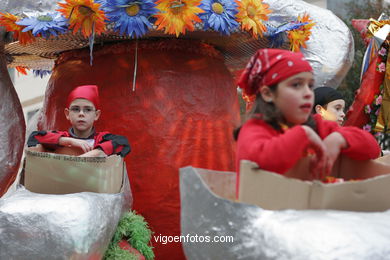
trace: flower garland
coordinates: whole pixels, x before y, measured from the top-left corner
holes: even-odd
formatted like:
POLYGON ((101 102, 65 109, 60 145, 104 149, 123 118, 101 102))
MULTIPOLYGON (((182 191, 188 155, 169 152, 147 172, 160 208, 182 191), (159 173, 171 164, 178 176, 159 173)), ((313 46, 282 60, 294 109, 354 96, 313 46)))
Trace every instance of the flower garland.
MULTIPOLYGON (((61 7, 57 10, 62 16, 52 13, 32 17, 20 18, 8 13, 0 13, 0 25, 6 27, 7 31, 14 32, 14 37, 24 44, 34 41, 34 37, 42 36, 46 38, 64 33, 70 30, 75 34, 81 32, 83 36, 89 37, 93 34, 102 34, 106 29, 106 23, 113 23, 115 31, 132 38, 138 38, 143 36, 154 26, 168 34, 173 34, 177 37, 187 31, 195 31, 195 23, 203 23, 203 30, 211 29, 225 35, 229 35, 240 27, 244 31, 250 32, 255 38, 262 37, 268 29, 264 22, 269 19, 270 10, 269 5, 260 0, 159 0, 155 1, 151 0, 66 0, 57 4, 61 7)), ((296 21, 291 23, 300 24, 299 28, 289 29, 289 37, 293 45, 292 49, 297 50, 301 46, 306 47, 305 43, 311 34, 310 30, 314 24, 306 13, 296 21)), ((282 38, 277 40, 280 42, 282 38)))
MULTIPOLYGON (((380 113, 382 104, 383 95, 384 87, 384 83, 386 79, 385 78, 379 89, 380 90, 378 94, 374 96, 372 103, 365 106, 364 109, 365 114, 367 114, 369 118, 369 122, 363 126, 363 130, 371 133, 379 140, 383 139, 383 135, 387 132, 387 126, 384 126, 384 129, 378 129, 377 124, 378 126, 378 117, 380 113)), ((385 41, 378 51, 378 56, 381 60, 376 65, 376 71, 380 73, 386 73, 386 65, 388 54, 389 48, 389 44, 385 41)))
POLYGON ((296 21, 291 21, 275 28, 265 24, 272 12, 263 0, 64 0, 64 2, 58 2, 59 8, 57 13, 38 14, 30 17, 21 18, 12 14, 0 12, 0 26, 4 26, 8 32, 13 32, 13 36, 20 44, 25 45, 34 42, 36 37, 42 37, 46 38, 53 37, 72 31, 73 34, 79 33, 89 39, 89 43, 91 55, 91 66, 95 34, 103 34, 106 30, 106 24, 110 22, 110 28, 122 35, 132 38, 139 38, 145 35, 151 29, 163 30, 166 34, 172 34, 178 37, 188 31, 201 30, 213 30, 224 35, 229 35, 239 29, 249 32, 254 38, 267 37, 271 47, 279 47, 287 40, 286 33, 294 51, 298 51, 301 46, 306 48, 305 42, 309 39, 314 23, 306 13, 296 21))

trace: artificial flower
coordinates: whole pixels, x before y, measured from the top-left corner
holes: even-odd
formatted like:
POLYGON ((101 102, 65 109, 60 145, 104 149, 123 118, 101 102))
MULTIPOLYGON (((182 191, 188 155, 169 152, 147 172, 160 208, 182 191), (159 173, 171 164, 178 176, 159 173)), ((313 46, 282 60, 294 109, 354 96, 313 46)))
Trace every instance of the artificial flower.
POLYGON ((379 55, 384 56, 385 56, 387 52, 386 48, 382 47, 381 48, 378 52, 379 55))
POLYGON ((16 22, 16 24, 26 27, 21 31, 24 32, 31 31, 34 36, 42 35, 43 37, 47 38, 51 35, 57 36, 59 34, 64 33, 67 29, 68 24, 66 19, 62 16, 52 13, 48 13, 45 15, 39 15, 35 17, 25 18, 21 20, 16 22))
POLYGON ((369 132, 371 132, 372 128, 371 125, 367 124, 363 126, 363 130, 369 132))
POLYGON ((27 72, 28 68, 26 67, 20 66, 16 66, 15 68, 18 73, 19 75, 19 73, 25 75, 27 75, 27 72))
POLYGON ((386 67, 384 62, 380 62, 382 63, 378 64, 377 70, 380 72, 385 72, 386 71, 386 67))
POLYGON ((272 11, 268 9, 270 5, 263 3, 263 0, 243 0, 238 2, 237 0, 239 13, 236 15, 238 23, 241 23, 241 28, 246 31, 250 31, 256 39, 260 34, 261 38, 263 34, 267 29, 263 22, 268 20, 268 14, 272 12, 272 11))
POLYGON ((382 103, 382 95, 379 95, 375 100, 375 105, 381 105, 382 103))
POLYGON ((374 116, 378 116, 380 111, 380 109, 377 109, 374 114, 376 115, 374 116))
POLYGON ((106 17, 104 11, 100 10, 101 4, 97 3, 92 0, 65 0, 65 3, 58 3, 58 5, 63 8, 56 11, 61 12, 63 16, 69 20, 69 28, 73 30, 73 34, 75 34, 81 29, 82 34, 86 37, 89 37, 92 33, 101 34, 105 29, 105 23, 106 17))
POLYGON ((370 105, 366 105, 364 108, 364 110, 366 114, 370 114, 372 110, 371 111, 371 106, 370 105))
POLYGON ((108 0, 104 5, 104 10, 106 10, 107 16, 110 21, 115 23, 115 30, 120 32, 121 35, 125 34, 132 37, 139 37, 143 36, 147 32, 149 28, 152 28, 152 24, 149 19, 157 12, 156 6, 152 0, 145 0, 141 1, 137 0, 108 0))
POLYGON ((39 77, 42 78, 51 74, 52 73, 51 70, 33 70, 33 74, 35 77, 39 77))
POLYGON ((186 30, 193 31, 195 22, 201 23, 202 21, 197 15, 197 14, 205 12, 198 7, 200 0, 158 0, 156 7, 160 12, 155 15, 157 19, 155 23, 158 27, 156 28, 160 30, 164 29, 164 32, 170 34, 175 34, 177 38, 181 34, 179 33, 185 34, 186 30))
POLYGON ((300 47, 307 48, 306 41, 310 39, 311 33, 311 28, 316 24, 310 18, 308 14, 304 14, 303 17, 299 16, 298 15, 297 23, 306 23, 298 29, 289 31, 288 33, 288 37, 290 41, 290 47, 292 51, 296 52, 300 51, 300 47))
POLYGON ((204 30, 207 30, 210 26, 214 30, 222 33, 223 34, 230 35, 230 32, 236 28, 239 24, 235 20, 235 16, 237 13, 237 5, 234 1, 226 0, 203 0, 200 6, 205 12, 200 15, 200 17, 204 23, 204 30))
POLYGON ((275 28, 276 27, 270 26, 266 26, 267 28, 267 32, 266 37, 268 38, 270 45, 272 48, 276 48, 280 47, 287 41, 287 37, 286 32, 297 29, 298 28, 307 23, 305 23, 290 22, 281 25, 275 28))
POLYGON ((1 13, 0 11, 0 26, 4 26, 5 27, 7 31, 15 33, 13 35, 14 39, 17 39, 22 45, 30 43, 35 41, 34 37, 30 31, 26 32, 21 31, 26 27, 19 25, 15 23, 20 20, 20 18, 9 13, 1 13))

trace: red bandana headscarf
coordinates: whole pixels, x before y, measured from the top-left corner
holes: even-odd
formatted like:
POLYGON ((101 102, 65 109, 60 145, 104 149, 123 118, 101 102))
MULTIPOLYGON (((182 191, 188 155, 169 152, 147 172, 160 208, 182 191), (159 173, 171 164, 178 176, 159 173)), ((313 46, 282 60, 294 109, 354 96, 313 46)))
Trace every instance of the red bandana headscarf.
POLYGON ((278 49, 260 49, 255 54, 247 65, 244 71, 241 75, 238 82, 238 86, 243 89, 245 95, 249 96, 256 95, 262 86, 272 86, 296 74, 303 72, 312 72, 312 68, 301 53, 278 49))
POLYGON ((79 86, 72 90, 68 97, 66 106, 69 107, 72 102, 76 99, 80 99, 79 98, 88 100, 93 103, 96 109, 99 109, 100 103, 99 101, 99 97, 98 86, 94 85, 82 85, 84 86, 79 86))

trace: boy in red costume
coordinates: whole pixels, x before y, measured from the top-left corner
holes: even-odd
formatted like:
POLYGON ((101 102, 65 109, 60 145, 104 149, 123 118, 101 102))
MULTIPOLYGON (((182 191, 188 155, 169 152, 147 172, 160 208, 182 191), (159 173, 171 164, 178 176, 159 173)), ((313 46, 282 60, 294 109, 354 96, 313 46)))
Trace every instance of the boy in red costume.
POLYGON ((67 105, 64 112, 66 117, 70 122, 72 126, 68 131, 35 131, 31 133, 27 143, 28 147, 36 146, 40 144, 47 150, 55 150, 60 147, 68 147, 80 149, 81 156, 91 157, 108 156, 113 154, 117 154, 123 157, 127 155, 130 151, 130 147, 125 136, 114 135, 107 132, 96 132, 94 126, 94 122, 98 120, 101 113, 100 108, 98 88, 96 85, 84 85, 75 88, 69 95, 67 101, 67 105))

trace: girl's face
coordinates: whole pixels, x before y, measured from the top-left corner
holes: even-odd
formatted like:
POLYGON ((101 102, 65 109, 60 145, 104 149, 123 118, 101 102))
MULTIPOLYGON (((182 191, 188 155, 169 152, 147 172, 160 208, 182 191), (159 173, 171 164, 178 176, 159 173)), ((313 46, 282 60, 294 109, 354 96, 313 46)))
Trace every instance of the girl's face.
POLYGON ((279 82, 276 91, 271 93, 271 97, 270 101, 272 101, 282 114, 287 124, 287 125, 291 126, 305 123, 311 113, 314 101, 314 97, 313 88, 314 83, 313 74, 310 72, 302 72, 290 77, 283 81, 279 82))

